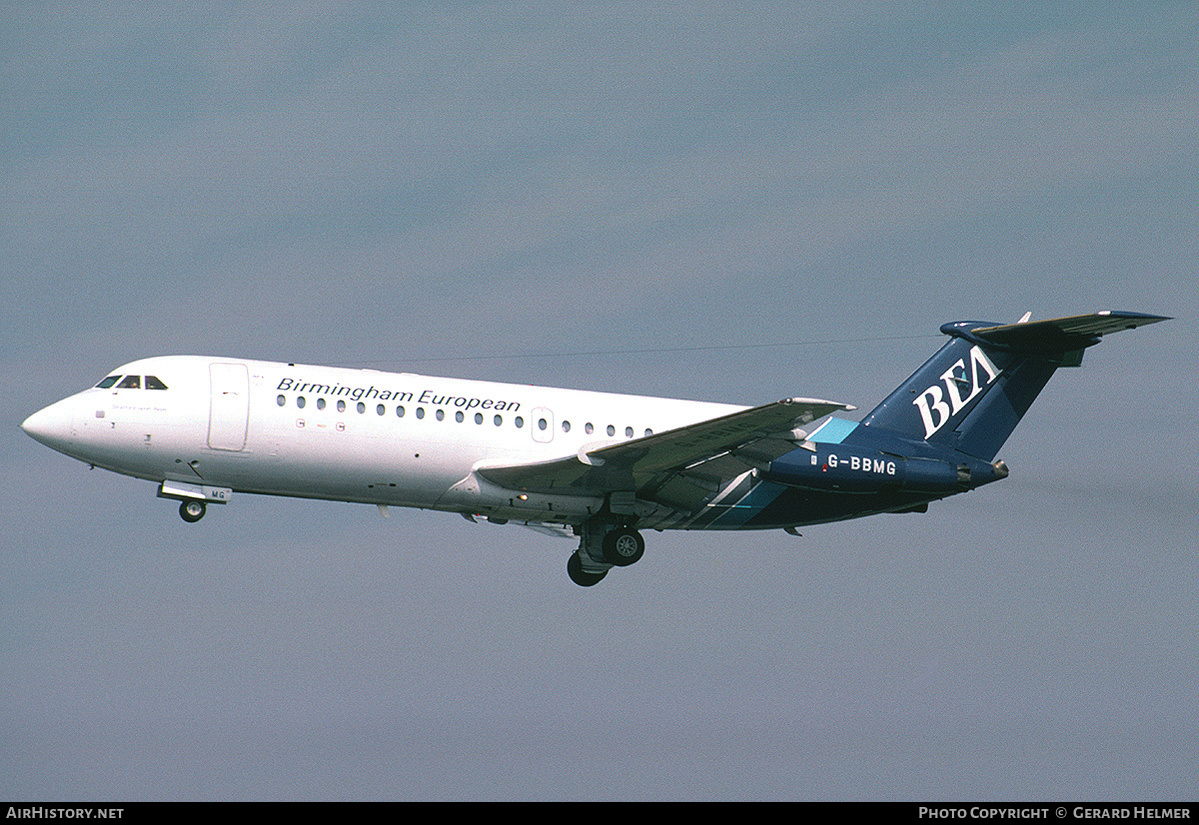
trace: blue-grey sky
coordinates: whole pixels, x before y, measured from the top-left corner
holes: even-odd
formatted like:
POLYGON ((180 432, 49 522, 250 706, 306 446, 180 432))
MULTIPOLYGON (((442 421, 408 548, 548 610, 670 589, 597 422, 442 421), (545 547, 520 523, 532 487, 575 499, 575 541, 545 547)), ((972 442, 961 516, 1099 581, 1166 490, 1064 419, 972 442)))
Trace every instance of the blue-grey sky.
POLYGON ((1199 6, 1188 2, 1089 7, 948 4, 444 3, 265 6, 217 3, 16 6, 0 19, 0 368, 11 391, 0 447, 5 662, 0 684, 0 797, 38 799, 860 799, 1194 799, 1199 790, 1197 400, 1193 374, 1199 222, 1199 6), (781 533, 652 533, 645 560, 584 591, 564 576, 570 542, 441 514, 242 496, 190 526, 145 483, 89 469, 28 440, 16 426, 28 414, 140 356, 192 353, 366 366, 756 404, 795 394, 831 398, 869 409, 938 346, 944 320, 1041 318, 1110 308, 1162 313, 1177 320, 1113 337, 1054 379, 1001 454, 1013 470, 1008 480, 910 514, 781 533))

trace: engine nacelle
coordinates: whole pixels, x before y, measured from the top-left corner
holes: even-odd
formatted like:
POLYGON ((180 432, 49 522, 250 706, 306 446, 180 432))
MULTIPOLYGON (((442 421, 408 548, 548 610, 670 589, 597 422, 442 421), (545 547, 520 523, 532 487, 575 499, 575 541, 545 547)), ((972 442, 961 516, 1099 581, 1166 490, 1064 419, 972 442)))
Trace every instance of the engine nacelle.
POLYGON ((887 491, 951 494, 1005 477, 1008 472, 1001 462, 991 464, 962 456, 939 458, 908 457, 844 445, 817 445, 815 450, 797 449, 772 461, 764 478, 783 484, 821 490, 867 493, 887 491))

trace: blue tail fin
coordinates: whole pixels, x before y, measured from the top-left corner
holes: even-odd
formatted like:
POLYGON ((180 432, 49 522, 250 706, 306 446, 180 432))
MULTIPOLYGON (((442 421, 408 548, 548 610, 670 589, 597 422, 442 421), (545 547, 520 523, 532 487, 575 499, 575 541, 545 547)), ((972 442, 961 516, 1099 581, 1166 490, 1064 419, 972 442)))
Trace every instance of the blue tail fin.
POLYGON ((911 440, 922 441, 990 462, 1058 367, 1080 365, 1084 349, 1099 342, 1102 335, 1161 321, 1166 317, 1128 312, 1101 312, 1095 314, 1028 323, 1004 325, 973 321, 947 323, 940 330, 952 339, 860 422, 864 426, 884 429, 911 440))

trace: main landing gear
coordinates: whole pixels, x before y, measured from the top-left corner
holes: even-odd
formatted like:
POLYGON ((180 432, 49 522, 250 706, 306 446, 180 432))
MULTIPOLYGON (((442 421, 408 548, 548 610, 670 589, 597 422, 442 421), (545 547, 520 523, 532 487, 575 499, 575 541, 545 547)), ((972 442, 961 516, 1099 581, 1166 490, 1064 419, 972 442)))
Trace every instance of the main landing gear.
POLYGON ((615 566, 629 566, 640 560, 644 553, 645 547, 644 540, 638 531, 625 527, 620 527, 608 533, 603 539, 602 546, 604 560, 615 566))
POLYGON ((604 578, 611 567, 625 567, 633 564, 642 558, 645 548, 644 540, 639 532, 625 525, 584 524, 580 529, 581 539, 579 549, 568 558, 567 573, 571 580, 579 586, 587 587, 595 585, 604 578))
POLYGON ((607 574, 607 569, 603 569, 596 572, 590 572, 584 569, 582 560, 579 553, 575 552, 569 556, 567 564, 567 574, 574 583, 582 587, 590 587, 600 582, 607 574))

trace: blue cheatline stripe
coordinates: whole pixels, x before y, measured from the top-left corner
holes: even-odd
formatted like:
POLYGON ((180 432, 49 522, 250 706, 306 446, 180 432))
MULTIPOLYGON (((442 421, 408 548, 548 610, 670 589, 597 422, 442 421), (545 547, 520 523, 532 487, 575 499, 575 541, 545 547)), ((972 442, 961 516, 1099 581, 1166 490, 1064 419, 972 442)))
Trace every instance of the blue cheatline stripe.
POLYGON ((830 418, 808 437, 809 441, 820 443, 840 444, 847 436, 857 428, 859 423, 836 418, 830 418))
POLYGON ((786 488, 773 482, 761 481, 754 485, 748 493, 709 522, 707 527, 723 527, 743 525, 773 502, 784 492, 786 488))

